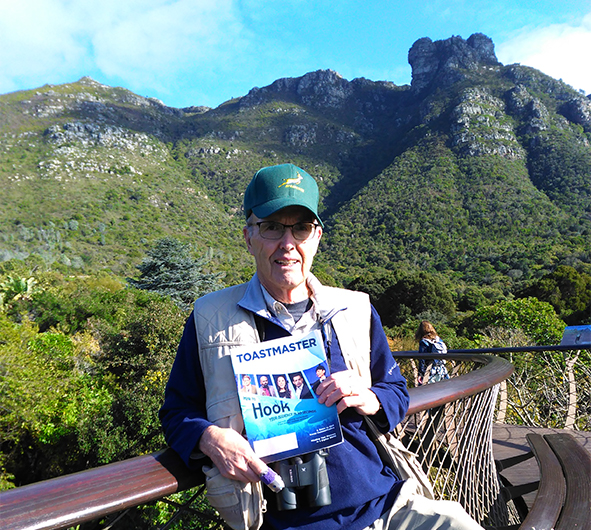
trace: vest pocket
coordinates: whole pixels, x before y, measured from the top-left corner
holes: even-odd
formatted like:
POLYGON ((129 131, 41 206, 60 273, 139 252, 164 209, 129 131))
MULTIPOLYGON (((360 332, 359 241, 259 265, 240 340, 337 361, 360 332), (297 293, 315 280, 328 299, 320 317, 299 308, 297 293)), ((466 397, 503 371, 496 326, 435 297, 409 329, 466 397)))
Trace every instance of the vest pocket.
POLYGON ((223 428, 231 428, 237 432, 242 433, 244 429, 244 425, 239 402, 237 392, 227 393, 215 401, 208 401, 207 406, 207 417, 209 421, 223 428))
POLYGON ((203 470, 206 476, 206 496, 211 505, 216 509, 230 527, 236 530, 258 530, 262 524, 265 506, 260 482, 252 483, 244 483, 223 477, 215 466, 203 466, 203 470))

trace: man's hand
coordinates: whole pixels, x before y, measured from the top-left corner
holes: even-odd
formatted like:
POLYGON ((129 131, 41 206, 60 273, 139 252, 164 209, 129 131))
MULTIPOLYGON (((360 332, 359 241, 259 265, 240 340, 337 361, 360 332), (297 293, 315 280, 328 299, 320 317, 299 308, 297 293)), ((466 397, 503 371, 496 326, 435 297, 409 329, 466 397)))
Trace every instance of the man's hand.
POLYGON ((316 392, 318 396, 318 401, 330 406, 337 402, 337 411, 340 413, 347 408, 353 407, 359 414, 371 416, 377 413, 380 408, 380 403, 375 393, 368 388, 357 373, 351 370, 345 370, 347 371, 337 372, 328 377, 317 387, 316 392))
POLYGON ((224 477, 245 482, 255 482, 260 480, 260 475, 267 470, 267 465, 255 455, 247 440, 237 432, 232 429, 218 427, 212 424, 203 433, 199 442, 199 450, 209 457, 224 477))

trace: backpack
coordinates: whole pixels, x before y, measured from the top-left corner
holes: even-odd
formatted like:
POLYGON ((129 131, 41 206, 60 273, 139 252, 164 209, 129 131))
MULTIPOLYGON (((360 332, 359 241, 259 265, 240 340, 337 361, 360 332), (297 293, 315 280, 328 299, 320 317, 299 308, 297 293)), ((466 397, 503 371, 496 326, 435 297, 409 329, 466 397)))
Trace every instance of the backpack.
POLYGON ((443 340, 442 340, 438 335, 434 341, 429 340, 426 342, 429 342, 430 346, 428 351, 431 353, 446 354, 447 352, 447 347, 443 340))
MULTIPOLYGON (((427 382, 432 383, 440 381, 445 379, 449 379, 449 375, 445 366, 446 362, 444 359, 433 359, 432 361, 431 368, 427 382)), ((422 339, 429 343, 429 348, 428 352, 430 353, 447 354, 447 347, 443 340, 438 335, 435 340, 422 339)))

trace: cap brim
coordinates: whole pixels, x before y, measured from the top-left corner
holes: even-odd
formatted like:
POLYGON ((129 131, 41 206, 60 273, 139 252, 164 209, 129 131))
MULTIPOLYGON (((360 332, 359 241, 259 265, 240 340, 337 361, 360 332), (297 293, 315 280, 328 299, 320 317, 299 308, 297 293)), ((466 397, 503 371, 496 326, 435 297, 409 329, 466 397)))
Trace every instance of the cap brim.
POLYGON ((319 223, 321 227, 324 227, 323 222, 310 206, 309 204, 304 201, 298 201, 292 197, 288 198, 282 197, 283 198, 274 199, 267 202, 262 205, 256 206, 252 208, 253 213, 259 218, 262 219, 266 218, 278 211, 284 208, 292 206, 301 206, 306 208, 312 213, 319 223))

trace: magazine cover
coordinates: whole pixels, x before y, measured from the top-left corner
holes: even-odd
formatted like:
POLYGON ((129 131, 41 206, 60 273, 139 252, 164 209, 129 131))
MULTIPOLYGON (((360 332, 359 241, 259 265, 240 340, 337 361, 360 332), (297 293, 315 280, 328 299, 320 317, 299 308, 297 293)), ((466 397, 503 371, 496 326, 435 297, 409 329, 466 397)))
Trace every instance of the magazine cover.
POLYGON ((283 338, 234 349, 231 356, 247 437, 257 456, 268 463, 329 447, 342 442, 342 432, 335 404, 329 407, 317 401, 315 389, 329 373, 321 333, 318 329, 308 334, 283 338))

